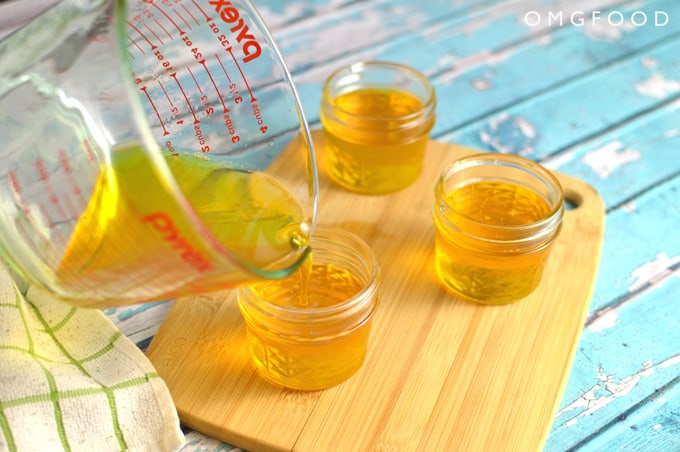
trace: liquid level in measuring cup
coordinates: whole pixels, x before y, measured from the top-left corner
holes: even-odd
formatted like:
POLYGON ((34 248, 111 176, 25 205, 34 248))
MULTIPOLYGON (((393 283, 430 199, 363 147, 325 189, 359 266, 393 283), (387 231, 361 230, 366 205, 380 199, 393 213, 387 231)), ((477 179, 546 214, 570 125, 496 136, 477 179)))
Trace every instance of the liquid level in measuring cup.
MULTIPOLYGON (((167 184, 154 170, 145 152, 137 147, 113 151, 111 165, 103 168, 87 207, 77 224, 57 272, 62 284, 94 280, 103 277, 110 279, 140 278, 132 272, 140 270, 149 281, 152 271, 143 267, 160 266, 177 258, 183 258, 178 273, 193 269, 199 272, 217 270, 216 264, 200 253, 211 245, 205 243, 205 237, 187 219, 181 205, 168 190, 167 184)), ((300 227, 305 219, 302 209, 294 197, 274 178, 261 172, 247 172, 227 168, 213 162, 188 155, 172 155, 165 153, 165 158, 174 178, 199 219, 217 241, 229 251, 259 268, 264 268, 307 243, 300 227)))

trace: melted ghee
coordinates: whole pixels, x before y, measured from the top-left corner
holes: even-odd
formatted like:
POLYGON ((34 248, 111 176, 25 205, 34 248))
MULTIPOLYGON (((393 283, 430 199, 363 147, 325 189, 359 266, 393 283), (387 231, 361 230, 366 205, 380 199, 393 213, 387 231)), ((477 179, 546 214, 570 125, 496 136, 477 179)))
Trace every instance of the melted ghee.
POLYGON ((335 307, 360 293, 364 286, 360 280, 350 272, 329 263, 315 263, 312 257, 307 264, 285 279, 258 282, 248 287, 252 294, 278 307, 304 309, 293 316, 280 317, 254 310, 243 309, 251 356, 258 371, 266 380, 291 388, 305 390, 316 390, 333 386, 347 379, 359 369, 364 361, 370 329, 370 319, 361 321, 343 316, 333 316, 322 319, 308 320, 315 315, 306 313, 335 307))
MULTIPOLYGON (((214 250, 221 246, 258 268, 265 268, 303 243, 300 226, 304 218, 302 209, 292 195, 277 181, 264 173, 240 171, 223 167, 213 162, 188 155, 163 154, 174 178, 197 217, 210 234, 210 238, 187 217, 184 206, 141 148, 132 147, 113 151, 110 165, 103 167, 86 209, 79 219, 57 270, 58 283, 68 288, 110 294, 141 290, 143 294, 168 295, 161 286, 205 278, 203 289, 233 286, 246 277, 235 273, 242 271, 214 250), (147 293, 138 286, 147 286, 147 293)), ((182 291, 201 290, 187 285, 182 291)))
POLYGON ((374 194, 390 192, 403 188, 417 179, 422 170, 422 164, 430 129, 434 119, 424 118, 425 124, 419 123, 415 127, 404 118, 422 111, 425 105, 414 95, 397 89, 364 88, 342 94, 334 100, 334 118, 322 109, 321 118, 326 135, 325 156, 326 169, 330 177, 338 184, 353 191, 374 194))
POLYGON ((465 299, 488 304, 502 304, 522 298, 532 292, 539 284, 549 248, 544 246, 537 249, 516 249, 509 245, 517 236, 516 228, 538 222, 550 216, 551 210, 546 200, 534 191, 515 183, 489 181, 469 183, 444 195, 451 212, 446 215, 446 220, 456 227, 451 228, 435 215, 436 237, 436 270, 442 281, 457 294, 465 299))

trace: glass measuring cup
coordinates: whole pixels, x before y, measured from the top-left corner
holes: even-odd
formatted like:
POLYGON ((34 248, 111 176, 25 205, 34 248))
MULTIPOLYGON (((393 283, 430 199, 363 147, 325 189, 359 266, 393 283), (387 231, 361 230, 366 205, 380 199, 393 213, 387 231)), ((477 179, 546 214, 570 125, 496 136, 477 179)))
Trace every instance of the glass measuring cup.
POLYGON ((308 127, 289 73, 259 14, 249 0, 108 0, 90 1, 64 0, 0 42, 0 109, 6 118, 0 125, 0 162, 0 252, 7 263, 26 278, 74 305, 102 307, 154 300, 230 287, 258 279, 283 277, 299 266, 309 252, 308 238, 314 229, 317 201, 317 169, 308 127))

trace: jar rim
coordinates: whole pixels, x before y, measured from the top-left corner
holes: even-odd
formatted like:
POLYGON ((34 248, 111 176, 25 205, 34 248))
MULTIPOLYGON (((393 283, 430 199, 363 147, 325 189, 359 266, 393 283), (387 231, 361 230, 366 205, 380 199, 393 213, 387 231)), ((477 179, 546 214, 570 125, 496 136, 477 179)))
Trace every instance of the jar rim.
POLYGON ((435 90, 428 77, 416 69, 401 63, 382 61, 360 61, 337 69, 328 76, 325 81, 322 88, 322 99, 329 107, 339 112, 348 117, 362 118, 368 120, 378 121, 397 120, 408 122, 415 120, 421 117, 430 115, 435 109, 437 102, 435 90), (412 78, 418 81, 425 90, 427 97, 423 102, 422 108, 415 112, 404 115, 387 117, 383 116, 357 114, 349 110, 340 107, 335 103, 336 98, 329 95, 329 89, 333 81, 339 76, 344 73, 351 74, 357 74, 374 69, 382 69, 391 70, 395 72, 405 72, 412 78))
MULTIPOLYGON (((447 165, 441 174, 435 187, 436 208, 440 209, 444 206, 471 223, 478 225, 489 230, 522 231, 535 229, 542 231, 547 228, 557 227, 561 222, 564 211, 564 194, 562 186, 556 176, 546 168, 535 161, 519 156, 510 154, 492 153, 483 152, 470 155, 461 158, 447 165), (490 166, 509 166, 515 169, 522 170, 538 179, 548 187, 555 192, 558 201, 554 202, 547 200, 551 208, 550 213, 540 220, 525 224, 515 225, 496 225, 473 218, 452 208, 444 198, 445 194, 444 185, 447 178, 455 172, 472 167, 485 165, 490 166)), ((466 182, 460 185, 466 185, 471 182, 466 182)), ((503 239, 504 243, 510 242, 503 239)), ((525 237, 530 240, 533 237, 525 237)))
MULTIPOLYGON (((287 322, 293 323, 298 322, 304 323, 319 320, 327 321, 328 317, 347 313, 363 307, 366 302, 372 300, 380 285, 381 273, 378 262, 372 250, 364 241, 354 234, 343 229, 326 225, 317 225, 310 241, 312 251, 309 256, 314 256, 314 241, 327 241, 331 243, 348 245, 344 249, 353 252, 367 268, 366 277, 360 279, 365 282, 359 292, 341 302, 323 308, 308 308, 277 305, 257 295, 247 286, 240 287, 239 292, 249 300, 248 305, 271 317, 285 316, 287 322)), ((376 305, 367 313, 366 317, 370 316, 377 307, 376 305)))

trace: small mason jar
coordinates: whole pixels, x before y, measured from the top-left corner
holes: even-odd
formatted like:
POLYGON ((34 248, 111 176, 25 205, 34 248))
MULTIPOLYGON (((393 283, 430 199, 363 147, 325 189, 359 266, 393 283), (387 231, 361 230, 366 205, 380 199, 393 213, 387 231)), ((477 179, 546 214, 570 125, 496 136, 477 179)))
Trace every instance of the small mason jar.
POLYGON ((339 384, 359 370, 365 360, 372 318, 379 304, 380 269, 373 253, 367 244, 351 233, 333 227, 317 226, 311 240, 312 253, 300 269, 284 279, 257 282, 239 290, 239 307, 245 321, 246 333, 251 357, 257 371, 264 379, 284 387, 301 390, 319 390, 339 384))
POLYGON ((540 282, 549 252, 561 228, 564 209, 563 191, 559 182, 551 172, 535 162, 518 156, 491 153, 473 155, 459 159, 446 168, 436 184, 434 192, 435 258, 437 275, 447 288, 462 299, 485 304, 503 304, 519 300, 533 292, 540 282))
POLYGON ((339 69, 327 78, 323 87, 321 102, 320 118, 325 132, 325 151, 323 155, 326 171, 329 177, 341 186, 351 191, 370 194, 381 194, 404 189, 420 176, 430 131, 435 123, 436 98, 434 89, 426 76, 414 69, 404 65, 386 62, 361 62, 339 69))

